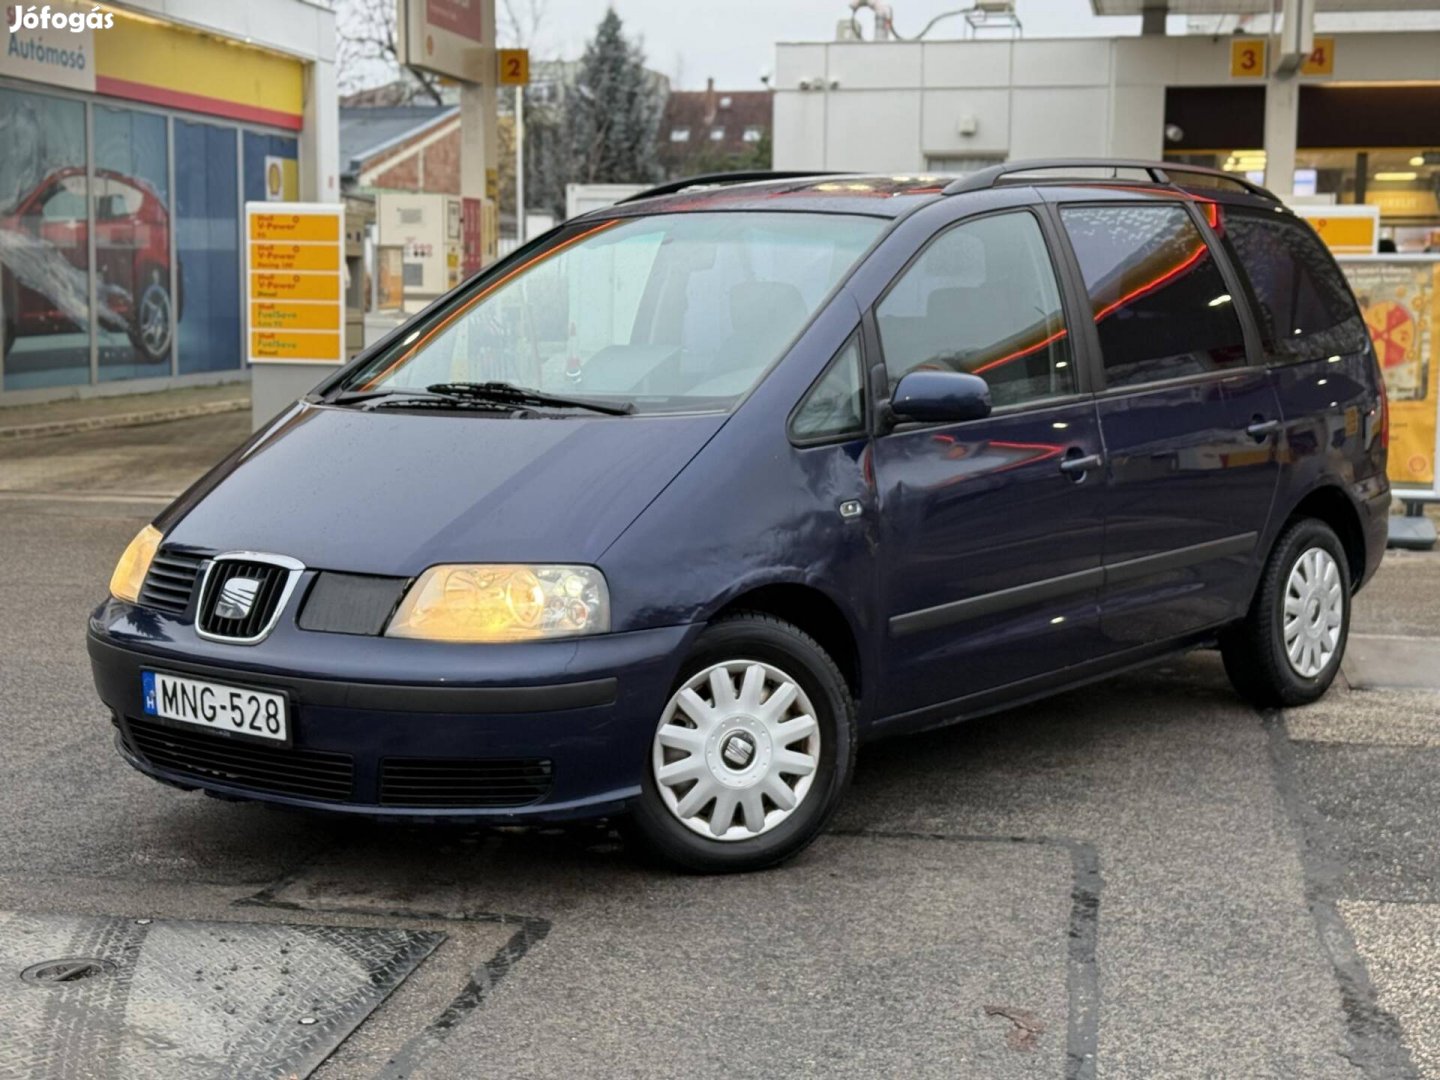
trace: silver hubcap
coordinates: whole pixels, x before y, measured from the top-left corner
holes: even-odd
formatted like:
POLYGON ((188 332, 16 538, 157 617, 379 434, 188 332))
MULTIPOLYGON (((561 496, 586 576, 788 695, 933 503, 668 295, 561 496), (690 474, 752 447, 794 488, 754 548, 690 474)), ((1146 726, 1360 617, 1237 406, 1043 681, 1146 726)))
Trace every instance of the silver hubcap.
POLYGON ((1314 547, 1301 552, 1289 575, 1284 596, 1283 635, 1287 656, 1292 669, 1302 677, 1313 678, 1325 670, 1336 654, 1343 620, 1345 600, 1338 566, 1331 554, 1322 548, 1314 547))
POLYGON ((819 761, 820 733, 811 702, 796 681, 778 668, 754 660, 730 660, 709 667, 690 677, 666 704, 653 744, 652 766, 661 797, 671 813, 692 831, 713 839, 737 842, 768 832, 790 817, 809 792, 819 761))
POLYGON ((155 356, 163 353, 168 346, 170 334, 170 311, 168 294, 159 284, 151 284, 143 293, 139 311, 138 322, 141 338, 148 353, 155 356))

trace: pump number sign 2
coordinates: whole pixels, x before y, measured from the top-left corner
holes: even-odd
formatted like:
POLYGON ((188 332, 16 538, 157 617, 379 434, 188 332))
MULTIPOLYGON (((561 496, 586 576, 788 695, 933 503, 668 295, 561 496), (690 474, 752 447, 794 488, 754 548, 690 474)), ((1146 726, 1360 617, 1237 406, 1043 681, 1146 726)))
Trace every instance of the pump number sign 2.
POLYGON ((250 363, 340 363, 343 359, 344 307, 342 206, 337 204, 252 202, 246 204, 246 325, 247 355, 250 363))

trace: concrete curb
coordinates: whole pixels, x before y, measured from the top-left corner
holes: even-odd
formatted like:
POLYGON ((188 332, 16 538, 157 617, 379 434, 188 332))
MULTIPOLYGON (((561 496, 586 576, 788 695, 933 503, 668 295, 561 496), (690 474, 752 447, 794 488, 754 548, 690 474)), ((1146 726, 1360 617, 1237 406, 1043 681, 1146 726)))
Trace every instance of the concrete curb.
POLYGON ((247 398, 154 409, 139 412, 80 417, 29 424, 0 427, 0 441, 45 437, 112 428, 140 426, 181 419, 241 411, 251 407, 251 401, 247 398))

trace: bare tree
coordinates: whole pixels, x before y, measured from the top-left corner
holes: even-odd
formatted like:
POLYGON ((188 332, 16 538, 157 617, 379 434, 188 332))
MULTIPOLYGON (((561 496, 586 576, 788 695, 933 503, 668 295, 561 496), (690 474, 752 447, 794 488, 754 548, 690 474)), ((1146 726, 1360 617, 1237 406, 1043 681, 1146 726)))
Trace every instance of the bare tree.
POLYGON ((427 98, 437 105, 444 103, 439 83, 435 76, 402 67, 398 51, 396 24, 397 5, 394 0, 341 0, 337 5, 337 80, 341 94, 349 94, 385 83, 401 82, 405 89, 392 104, 406 104, 418 98, 427 98))
POLYGON ((498 34, 499 41, 506 46, 527 48, 533 51, 543 50, 542 31, 550 5, 550 0, 500 0, 497 8, 498 34))

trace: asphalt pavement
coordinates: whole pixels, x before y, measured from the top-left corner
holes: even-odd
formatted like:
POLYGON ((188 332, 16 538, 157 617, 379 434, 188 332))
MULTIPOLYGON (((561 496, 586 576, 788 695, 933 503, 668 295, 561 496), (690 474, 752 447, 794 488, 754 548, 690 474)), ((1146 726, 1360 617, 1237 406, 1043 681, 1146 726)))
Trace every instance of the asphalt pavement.
POLYGON ((235 969, 170 972, 156 946, 130 941, 146 976, 146 1009, 120 1001, 102 973, 71 985, 0 989, 0 1016, 51 1016, 55 1054, 0 1040, 0 1076, 108 1076, 121 1050, 138 1060, 164 1042, 235 1054, 237 1021, 263 995, 267 1038, 310 1020, 309 1056, 264 1058, 322 1077, 1052 1077, 1440 1077, 1440 694, 1424 673, 1440 671, 1440 555, 1393 553, 1357 604, 1351 664, 1325 701, 1304 710, 1262 715, 1236 700, 1211 652, 948 730, 863 748, 852 793, 829 833, 792 865, 762 874, 727 878, 679 877, 647 866, 608 828, 482 832, 416 830, 341 822, 208 799, 156 785, 123 765, 90 684, 82 627, 127 539, 173 493, 248 432, 246 414, 0 444, 0 883, 0 963, 44 962, 65 942, 131 940, 114 928, 138 925, 156 943, 234 926, 235 969), (271 947, 277 934, 307 934, 327 946, 318 971, 344 953, 351 974, 299 992, 290 956, 271 947), (394 991, 356 1010, 351 984, 394 991), (191 979, 222 1012, 211 1017, 186 989, 191 979))

